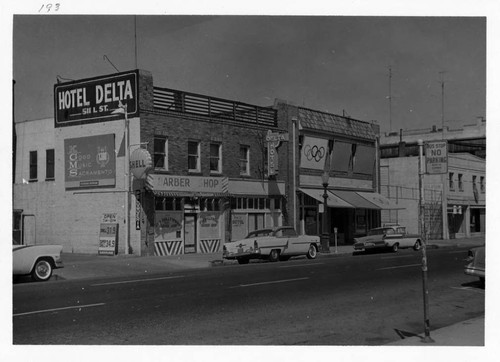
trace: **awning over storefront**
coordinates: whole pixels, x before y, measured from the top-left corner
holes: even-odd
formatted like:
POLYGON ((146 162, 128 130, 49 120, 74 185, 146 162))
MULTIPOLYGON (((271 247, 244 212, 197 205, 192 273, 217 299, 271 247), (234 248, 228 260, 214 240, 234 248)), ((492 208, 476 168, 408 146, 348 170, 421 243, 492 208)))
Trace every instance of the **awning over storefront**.
POLYGON ((351 205, 355 208, 362 209, 380 209, 379 207, 357 194, 356 192, 352 191, 336 190, 332 191, 335 195, 342 199, 351 205))
MULTIPOLYGON (((328 191, 327 206, 334 208, 353 208, 353 206, 332 193, 332 192, 328 191)), ((325 201, 323 197, 324 191, 320 189, 299 188, 300 191, 317 200, 322 203, 325 201)))
POLYGON ((374 192, 356 192, 356 193, 370 202, 374 204, 379 208, 385 210, 405 209, 401 206, 384 196, 378 193, 374 192))

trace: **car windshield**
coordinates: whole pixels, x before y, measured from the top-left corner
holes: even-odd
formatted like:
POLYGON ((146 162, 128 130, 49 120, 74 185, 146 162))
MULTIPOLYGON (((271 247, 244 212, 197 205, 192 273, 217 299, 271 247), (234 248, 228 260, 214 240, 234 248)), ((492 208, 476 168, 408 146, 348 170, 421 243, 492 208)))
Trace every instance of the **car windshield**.
POLYGON ((257 237, 268 236, 272 234, 272 230, 270 229, 264 229, 262 230, 258 230, 250 232, 245 239, 257 237))

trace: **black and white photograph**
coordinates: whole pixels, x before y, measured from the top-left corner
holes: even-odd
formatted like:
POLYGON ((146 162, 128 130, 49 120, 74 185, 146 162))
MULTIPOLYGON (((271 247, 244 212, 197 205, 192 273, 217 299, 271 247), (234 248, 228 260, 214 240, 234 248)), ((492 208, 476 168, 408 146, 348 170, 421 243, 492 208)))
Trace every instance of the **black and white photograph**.
POLYGON ((492 1, 423 1, 411 6, 395 1, 315 2, 299 5, 276 1, 239 4, 222 1, 173 4, 146 0, 137 4, 114 2, 8 2, 2 6, 4 63, 2 82, 7 121, 2 146, 7 173, 3 188, 5 232, 2 253, 5 297, 2 302, 2 360, 156 360, 167 361, 245 360, 402 360, 481 360, 494 349, 499 331, 495 229, 495 206, 486 213, 486 199, 495 202, 496 169, 486 162, 486 133, 490 135, 489 152, 496 152, 498 66, 496 36, 500 6, 492 1), (5 243, 12 239, 12 258, 5 243))

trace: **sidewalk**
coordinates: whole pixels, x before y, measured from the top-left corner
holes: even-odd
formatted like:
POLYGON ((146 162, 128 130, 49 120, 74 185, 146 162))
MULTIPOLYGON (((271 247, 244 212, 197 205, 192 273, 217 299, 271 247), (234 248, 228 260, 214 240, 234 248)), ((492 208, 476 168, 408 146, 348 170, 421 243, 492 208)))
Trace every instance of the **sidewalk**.
POLYGON ((388 344, 391 346, 445 346, 485 346, 485 319, 484 315, 479 317, 464 321, 435 330, 431 330, 429 334, 432 341, 430 342, 424 342, 424 333, 417 336, 413 336, 388 344))

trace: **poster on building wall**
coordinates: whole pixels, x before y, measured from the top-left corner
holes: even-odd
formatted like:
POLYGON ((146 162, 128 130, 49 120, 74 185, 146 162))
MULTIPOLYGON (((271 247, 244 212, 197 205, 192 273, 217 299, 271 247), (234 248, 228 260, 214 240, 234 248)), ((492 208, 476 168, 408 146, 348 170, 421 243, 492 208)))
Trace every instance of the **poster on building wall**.
POLYGON ((108 134, 102 135, 69 139, 64 139, 64 162, 65 184, 65 189, 91 188, 102 187, 115 187, 116 179, 115 134, 108 134))
POLYGON ((247 236, 248 232, 248 214, 243 214, 233 213, 231 219, 231 224, 232 228, 231 239, 233 241, 245 238, 247 236))
POLYGON ((220 212, 201 212, 199 215, 200 239, 221 239, 220 226, 220 221, 219 223, 220 216, 220 212))
POLYGON ((118 223, 101 223, 100 226, 99 240, 98 255, 116 255, 118 246, 118 223))
POLYGON ((320 170, 324 170, 326 157, 328 150, 328 140, 326 139, 317 138, 305 136, 304 139, 300 157, 300 167, 303 168, 315 169, 320 170))
POLYGON ((183 211, 156 211, 155 215, 154 234, 154 241, 165 241, 178 240, 182 238, 182 229, 183 211))

